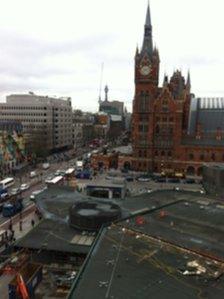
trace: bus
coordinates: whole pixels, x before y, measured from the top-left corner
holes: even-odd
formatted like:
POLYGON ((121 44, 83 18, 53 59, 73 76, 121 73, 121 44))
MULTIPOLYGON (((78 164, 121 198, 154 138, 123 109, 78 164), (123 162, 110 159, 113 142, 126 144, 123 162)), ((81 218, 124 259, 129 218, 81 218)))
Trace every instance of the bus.
POLYGON ((7 178, 1 181, 0 182, 0 189, 6 189, 11 186, 15 183, 14 178, 7 178))
POLYGON ((48 180, 45 181, 48 187, 49 186, 62 185, 63 183, 63 176, 55 176, 57 177, 52 178, 54 179, 48 180))
POLYGON ((74 178, 75 168, 70 168, 68 169, 67 169, 65 173, 65 177, 68 179, 74 178))

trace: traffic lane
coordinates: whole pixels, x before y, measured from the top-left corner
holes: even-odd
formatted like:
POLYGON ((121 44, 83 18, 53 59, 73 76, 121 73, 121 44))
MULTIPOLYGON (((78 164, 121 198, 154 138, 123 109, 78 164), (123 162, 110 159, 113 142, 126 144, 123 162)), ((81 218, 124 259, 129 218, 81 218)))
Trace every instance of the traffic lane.
MULTIPOLYGON (((39 177, 43 180, 47 178, 47 176, 48 176, 55 173, 58 169, 66 169, 72 165, 74 166, 77 159, 82 157, 85 153, 91 152, 91 149, 89 148, 82 148, 75 158, 73 157, 67 161, 62 160, 64 161, 56 162, 58 161, 52 162, 50 163, 50 167, 47 169, 46 170, 42 168, 42 164, 44 163, 40 163, 37 167, 30 170, 26 173, 23 175, 14 177, 15 181, 15 183, 13 187, 16 188, 20 187, 21 185, 25 183, 28 184, 32 183, 32 179, 30 177, 30 172, 32 171, 36 171, 39 177)), ((101 148, 98 149, 101 150, 101 148)))

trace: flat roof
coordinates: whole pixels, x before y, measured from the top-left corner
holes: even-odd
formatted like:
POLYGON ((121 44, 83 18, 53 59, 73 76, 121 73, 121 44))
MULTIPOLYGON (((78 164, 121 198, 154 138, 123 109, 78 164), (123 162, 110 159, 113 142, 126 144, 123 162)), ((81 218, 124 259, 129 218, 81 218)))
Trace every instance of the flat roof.
POLYGON ((199 255, 178 248, 149 237, 146 235, 115 225, 103 231, 101 240, 99 239, 97 246, 78 282, 68 298, 141 298, 172 299, 176 298, 187 299, 197 299, 200 293, 201 298, 219 299, 223 297, 224 287, 223 279, 219 279, 222 274, 222 264, 214 262, 199 255))
POLYGON ((203 298, 219 299, 223 297, 224 291, 224 281, 222 277, 222 270, 224 262, 224 242, 222 242, 224 229, 224 203, 216 202, 207 196, 192 192, 168 191, 158 191, 154 193, 145 194, 122 201, 123 206, 134 212, 138 208, 148 207, 144 213, 123 221, 104 229, 96 245, 92 250, 93 254, 89 256, 86 264, 73 286, 69 298, 125 298, 147 298, 170 299, 177 298, 196 299, 199 295, 203 298), (172 204, 156 209, 162 205, 174 202, 172 204))
POLYGON ((69 224, 61 222, 57 220, 48 219, 44 219, 29 232, 23 237, 16 242, 14 246, 19 248, 40 249, 51 251, 65 252, 72 253, 83 254, 87 254, 89 250, 92 243, 92 239, 88 239, 88 237, 93 237, 86 235, 81 237, 85 237, 86 242, 83 240, 81 241, 80 231, 74 229, 69 226, 69 224))
POLYGON ((98 182, 94 182, 88 183, 86 184, 86 188, 92 187, 93 189, 93 187, 100 188, 100 187, 105 188, 112 188, 110 189, 114 188, 112 189, 117 188, 124 188, 125 186, 125 184, 120 183, 116 183, 105 181, 102 181, 98 182))

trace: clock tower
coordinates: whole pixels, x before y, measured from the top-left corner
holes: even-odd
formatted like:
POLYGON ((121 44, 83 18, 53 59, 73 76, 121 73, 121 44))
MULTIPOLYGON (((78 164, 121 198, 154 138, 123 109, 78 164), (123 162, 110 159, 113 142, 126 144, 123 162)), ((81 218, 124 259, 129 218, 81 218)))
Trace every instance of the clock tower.
POLYGON ((153 108, 154 102, 158 95, 159 67, 159 63, 160 63, 158 50, 153 46, 152 31, 150 8, 148 4, 144 31, 143 43, 141 49, 136 48, 135 61, 135 94, 133 104, 133 122, 132 139, 134 159, 134 168, 137 170, 152 170, 152 165, 151 161, 153 144, 153 108))

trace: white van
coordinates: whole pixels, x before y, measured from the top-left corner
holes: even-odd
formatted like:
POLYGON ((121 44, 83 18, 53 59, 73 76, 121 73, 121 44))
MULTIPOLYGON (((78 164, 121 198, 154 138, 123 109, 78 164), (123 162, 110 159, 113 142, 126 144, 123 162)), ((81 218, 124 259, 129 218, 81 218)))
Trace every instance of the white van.
POLYGON ((34 178, 38 176, 37 175, 36 171, 31 171, 30 174, 30 178, 34 178))
POLYGON ((50 164, 48 163, 43 163, 42 166, 43 169, 46 170, 50 167, 50 164))

